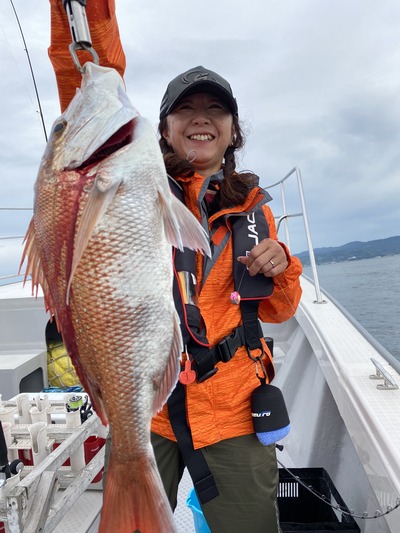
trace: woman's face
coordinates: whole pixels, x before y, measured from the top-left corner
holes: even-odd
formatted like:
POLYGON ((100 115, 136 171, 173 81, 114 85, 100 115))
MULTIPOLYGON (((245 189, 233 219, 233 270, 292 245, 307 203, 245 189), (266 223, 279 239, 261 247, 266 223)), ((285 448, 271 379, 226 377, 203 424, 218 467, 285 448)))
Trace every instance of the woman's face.
POLYGON ((206 177, 216 173, 220 170, 224 155, 227 148, 231 143, 234 134, 233 117, 226 105, 217 97, 207 93, 198 93, 182 98, 167 118, 167 129, 162 133, 167 142, 179 157, 191 161, 197 171, 206 177))

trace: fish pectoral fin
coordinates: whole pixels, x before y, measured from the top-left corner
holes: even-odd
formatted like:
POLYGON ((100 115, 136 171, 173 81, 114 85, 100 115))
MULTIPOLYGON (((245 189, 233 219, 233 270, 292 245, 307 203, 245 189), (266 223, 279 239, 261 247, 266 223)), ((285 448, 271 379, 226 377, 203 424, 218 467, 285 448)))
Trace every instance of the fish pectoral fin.
POLYGON ((180 370, 180 359, 183 349, 179 317, 175 312, 173 340, 167 366, 161 380, 154 384, 156 391, 153 403, 153 416, 157 414, 162 408, 175 387, 177 382, 180 370))
POLYGON ((108 172, 98 173, 88 196, 87 202, 83 210, 78 226, 74 241, 74 248, 70 275, 68 280, 66 296, 67 305, 69 301, 69 296, 72 280, 81 259, 96 226, 111 203, 123 178, 114 179, 108 172))
POLYGON ((180 227, 179 222, 173 210, 170 198, 166 197, 163 190, 159 190, 158 195, 160 206, 161 213, 164 224, 165 234, 168 241, 172 246, 181 250, 183 249, 183 244, 180 231, 180 227))
POLYGON ((193 250, 198 251, 211 257, 211 253, 207 235, 204 229, 195 217, 183 203, 171 194, 171 200, 168 202, 161 192, 159 192, 160 205, 164 223, 166 236, 171 245, 181 250, 186 247, 193 250))

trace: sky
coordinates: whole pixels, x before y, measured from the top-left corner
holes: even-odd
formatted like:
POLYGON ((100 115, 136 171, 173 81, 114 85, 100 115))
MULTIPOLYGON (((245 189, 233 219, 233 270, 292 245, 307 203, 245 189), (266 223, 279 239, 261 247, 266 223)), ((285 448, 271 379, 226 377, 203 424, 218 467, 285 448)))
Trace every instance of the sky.
MULTIPOLYGON (((239 115, 248 140, 239 157, 239 169, 251 169, 259 176, 261 186, 266 187, 277 182, 296 167, 301 171, 313 247, 338 246, 353 241, 366 241, 400 235, 400 3, 392 0, 255 0, 240 3, 227 0, 192 2, 185 0, 116 0, 121 38, 127 58, 126 83, 128 95, 135 106, 156 128, 160 102, 169 80, 197 64, 216 71, 230 82, 239 106, 239 115)), ((10 0, 0 0, 0 184, 0 208, 27 208, 22 211, 0 211, 0 237, 23 236, 30 220, 34 185, 45 142, 41 119, 27 56, 10 0)), ((50 38, 48 1, 13 0, 24 35, 34 73, 47 132, 60 113, 55 79, 47 53, 50 38)), ((20 237, 12 240, 0 238, 0 276, 17 272, 22 249, 20 237)), ((304 223, 300 217, 289 218, 290 244, 293 254, 305 250, 304 223)), ((300 213, 296 180, 285 181, 287 212, 300 213)), ((279 189, 269 191, 274 198, 270 206, 278 218, 283 212, 279 189)), ((283 227, 278 237, 285 241, 283 227)))

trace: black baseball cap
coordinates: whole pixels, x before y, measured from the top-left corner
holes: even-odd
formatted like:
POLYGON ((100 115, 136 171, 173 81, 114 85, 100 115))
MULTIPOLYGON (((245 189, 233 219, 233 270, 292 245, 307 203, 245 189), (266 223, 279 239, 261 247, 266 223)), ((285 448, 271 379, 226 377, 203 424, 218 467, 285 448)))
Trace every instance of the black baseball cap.
POLYGON ((188 95, 199 92, 206 92, 215 95, 223 101, 234 115, 238 116, 238 107, 229 83, 218 74, 201 66, 197 66, 179 75, 171 81, 168 85, 160 106, 160 120, 169 114, 180 99, 188 95))

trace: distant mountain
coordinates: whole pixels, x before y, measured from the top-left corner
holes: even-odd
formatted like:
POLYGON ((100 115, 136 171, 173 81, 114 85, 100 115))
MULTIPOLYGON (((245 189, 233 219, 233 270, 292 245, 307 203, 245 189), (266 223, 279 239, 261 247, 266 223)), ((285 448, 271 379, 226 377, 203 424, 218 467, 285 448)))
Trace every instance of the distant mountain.
MULTIPOLYGON (((314 248, 314 252, 316 263, 320 264, 345 261, 357 260, 389 255, 400 254, 400 236, 364 242, 356 241, 337 247, 314 248)), ((295 254, 305 266, 310 265, 309 255, 308 251, 295 254)))

